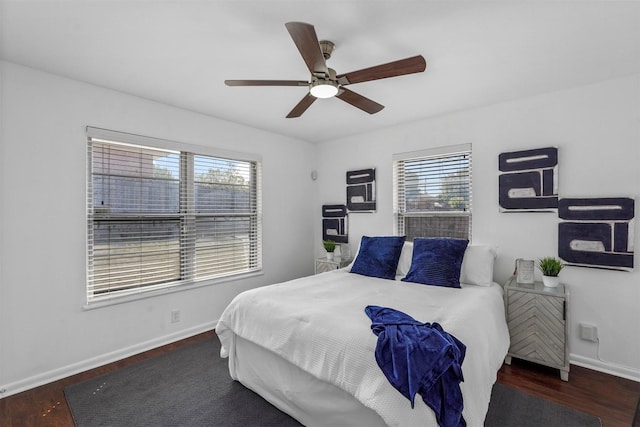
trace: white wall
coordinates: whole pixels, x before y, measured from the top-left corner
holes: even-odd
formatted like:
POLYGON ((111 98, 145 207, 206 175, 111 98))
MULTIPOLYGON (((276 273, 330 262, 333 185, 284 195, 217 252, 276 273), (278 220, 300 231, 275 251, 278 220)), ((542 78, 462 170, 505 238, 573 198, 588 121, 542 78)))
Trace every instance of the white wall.
MULTIPOLYGON (((512 274, 515 258, 535 259, 557 253, 557 213, 499 213, 497 201, 498 154, 503 152, 550 146, 559 147, 559 191, 561 197, 630 196, 636 198, 635 248, 639 248, 640 223, 637 208, 640 195, 640 74, 629 77, 416 122, 372 133, 321 143, 318 164, 319 197, 313 210, 319 224, 321 203, 345 203, 345 174, 346 170, 375 167, 377 171, 377 212, 349 214, 349 237, 353 253, 362 234, 376 235, 393 234, 392 195, 392 154, 455 144, 473 143, 473 243, 492 243, 500 247, 494 278, 502 283, 512 274)), ((570 350, 573 363, 640 381, 640 259, 636 254, 634 273, 574 267, 564 269, 560 276, 570 289, 570 350), (597 325, 600 339, 599 356, 597 344, 578 339, 578 325, 581 321, 597 325)), ((322 256, 320 229, 316 233, 316 256, 322 256)))
POLYGON ((212 328, 223 309, 236 294, 246 289, 313 273, 313 214, 308 203, 302 203, 315 188, 309 173, 314 167, 315 147, 305 142, 272 134, 0 61, 0 156, 0 391, 0 397, 212 328), (86 274, 86 142, 85 129, 87 125, 199 145, 261 154, 263 161, 264 276, 174 293, 98 309, 84 310, 86 274), (181 309, 181 323, 170 324, 171 309, 181 309))

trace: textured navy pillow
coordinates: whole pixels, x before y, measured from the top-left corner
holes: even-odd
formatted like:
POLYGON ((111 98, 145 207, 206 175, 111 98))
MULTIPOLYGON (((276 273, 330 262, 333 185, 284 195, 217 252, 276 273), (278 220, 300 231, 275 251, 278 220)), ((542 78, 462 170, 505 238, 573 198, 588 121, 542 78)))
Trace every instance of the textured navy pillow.
POLYGON ((360 248, 350 272, 367 276, 388 279, 395 279, 395 274, 402 249, 405 240, 405 236, 395 236, 373 237, 363 236, 361 240, 360 248))
POLYGON ((416 238, 413 242, 413 251, 411 267, 406 277, 401 280, 405 281, 438 286, 460 288, 460 275, 461 267, 466 248, 469 240, 446 238, 416 238))

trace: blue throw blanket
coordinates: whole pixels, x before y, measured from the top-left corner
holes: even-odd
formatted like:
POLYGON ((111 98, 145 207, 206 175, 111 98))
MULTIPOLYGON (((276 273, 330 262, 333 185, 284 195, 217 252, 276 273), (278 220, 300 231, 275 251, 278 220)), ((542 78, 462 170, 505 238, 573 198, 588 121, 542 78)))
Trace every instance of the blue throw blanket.
POLYGON ((438 323, 420 323, 405 313, 388 307, 368 306, 364 309, 372 322, 371 329, 378 337, 375 355, 377 363, 391 384, 409 400, 413 409, 415 396, 418 392, 424 401, 434 412, 440 426, 465 427, 466 423, 462 415, 463 405, 460 383, 463 379, 461 367, 465 356, 466 346, 453 336, 444 331, 438 323))

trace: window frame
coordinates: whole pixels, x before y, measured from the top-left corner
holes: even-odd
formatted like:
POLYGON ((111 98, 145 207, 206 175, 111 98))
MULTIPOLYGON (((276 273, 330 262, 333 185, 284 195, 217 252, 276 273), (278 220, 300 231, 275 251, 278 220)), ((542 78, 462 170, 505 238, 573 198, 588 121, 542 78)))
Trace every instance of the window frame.
MULTIPOLYGON (((261 157, 257 155, 201 146, 87 126, 86 133, 87 165, 86 169, 87 189, 87 237, 86 242, 87 252, 86 300, 85 309, 94 308, 153 296, 166 293, 181 291, 232 281, 263 274, 262 269, 262 170, 261 157), (161 283, 126 287, 121 290, 103 292, 96 294, 94 286, 94 258, 93 254, 94 236, 93 232, 96 221, 108 222, 110 216, 93 207, 93 144, 110 144, 134 147, 138 149, 145 148, 179 154, 178 200, 179 207, 176 213, 157 215, 147 212, 129 215, 141 222, 164 218, 173 219, 179 222, 178 229, 180 276, 178 280, 168 280, 161 283), (194 169, 194 164, 197 157, 222 161, 239 162, 248 165, 250 176, 248 209, 237 217, 247 218, 250 224, 248 245, 249 251, 246 256, 248 267, 239 270, 195 278, 195 243, 185 244, 186 239, 197 239, 189 225, 201 218, 224 217, 230 215, 217 213, 202 214, 195 211, 196 202, 194 196, 197 184, 194 169)), ((126 217, 127 215, 113 215, 115 222, 119 216, 126 217)), ((146 179, 141 176, 140 181, 146 179)))
MULTIPOLYGON (((452 216, 468 218, 467 234, 466 239, 471 241, 472 231, 472 147, 471 143, 462 144, 394 154, 393 159, 393 212, 394 230, 397 235, 406 235, 406 218, 435 218, 452 216), (440 159, 446 161, 461 155, 468 155, 468 195, 467 210, 423 210, 415 212, 408 212, 407 208, 406 185, 404 170, 404 164, 410 162, 435 160, 440 159)), ((433 237, 447 237, 464 238, 460 236, 438 236, 433 237)), ((408 236, 408 241, 420 236, 408 236)))

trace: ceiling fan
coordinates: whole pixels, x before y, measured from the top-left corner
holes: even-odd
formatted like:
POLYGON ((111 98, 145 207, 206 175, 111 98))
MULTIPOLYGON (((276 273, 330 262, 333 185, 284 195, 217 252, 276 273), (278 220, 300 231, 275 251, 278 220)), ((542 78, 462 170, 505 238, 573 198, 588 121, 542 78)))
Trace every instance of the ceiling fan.
POLYGON ((422 72, 426 69, 425 59, 420 55, 343 74, 336 75, 335 70, 327 67, 325 60, 329 59, 335 47, 334 43, 324 40, 319 42, 313 25, 301 22, 290 22, 285 25, 300 53, 311 74, 311 81, 283 80, 225 80, 225 84, 229 86, 301 86, 309 88, 309 92, 291 111, 286 117, 293 118, 301 116, 317 98, 329 98, 334 96, 370 114, 378 113, 384 106, 346 88, 347 85, 415 73, 422 72))

